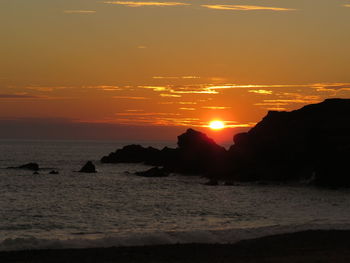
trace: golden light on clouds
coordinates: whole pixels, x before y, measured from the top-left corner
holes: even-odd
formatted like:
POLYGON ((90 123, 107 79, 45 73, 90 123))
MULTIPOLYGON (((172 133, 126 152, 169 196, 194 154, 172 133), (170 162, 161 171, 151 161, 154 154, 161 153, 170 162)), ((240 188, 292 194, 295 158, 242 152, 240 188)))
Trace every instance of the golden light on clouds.
POLYGON ((20 107, 28 107, 27 112, 31 110, 33 101, 49 107, 53 105, 49 101, 54 100, 59 101, 69 94, 71 98, 65 101, 61 108, 57 107, 57 116, 70 116, 77 106, 82 107, 89 105, 84 116, 77 115, 72 117, 87 122, 93 121, 95 122, 112 123, 125 125, 142 126, 179 126, 207 128, 210 120, 224 120, 225 128, 245 128, 253 126, 255 122, 263 117, 267 110, 292 110, 307 104, 316 103, 330 97, 350 97, 350 83, 346 82, 299 84, 230 84, 216 85, 209 83, 187 84, 174 84, 173 80, 169 80, 166 85, 123 85, 116 83, 92 86, 26 86, 22 88, 8 87, 0 96, 4 108, 10 102, 14 105, 19 102, 20 107))
POLYGON ((220 110, 230 109, 232 107, 217 106, 205 106, 201 108, 205 109, 218 110, 220 110))
POLYGON ((135 7, 154 6, 160 7, 179 6, 186 6, 191 4, 179 2, 145 2, 139 1, 141 2, 135 1, 106 1, 102 3, 108 4, 121 5, 122 5, 130 7, 135 7))
POLYGON ((260 89, 258 90, 250 90, 247 92, 253 93, 265 95, 271 95, 273 92, 270 90, 266 90, 260 89))
POLYGON ((183 110, 192 111, 197 110, 194 108, 182 107, 180 108, 179 109, 179 110, 183 110))
POLYGON ((135 100, 145 100, 150 99, 146 97, 130 96, 114 96, 111 98, 116 99, 120 99, 135 100))
POLYGON ((200 5, 203 7, 211 9, 221 10, 225 10, 244 11, 293 11, 297 9, 273 7, 260 6, 250 5, 224 5, 216 4, 214 5, 200 5))

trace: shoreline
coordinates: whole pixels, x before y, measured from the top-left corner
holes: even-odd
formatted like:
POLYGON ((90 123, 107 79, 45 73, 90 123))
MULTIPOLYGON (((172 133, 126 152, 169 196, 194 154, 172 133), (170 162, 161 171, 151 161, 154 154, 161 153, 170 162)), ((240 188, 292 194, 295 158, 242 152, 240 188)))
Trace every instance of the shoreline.
POLYGON ((158 245, 135 247, 88 248, 82 249, 29 250, 25 251, 18 251, 0 252, 0 262, 114 262, 184 262, 277 262, 350 262, 350 230, 309 230, 293 233, 272 235, 254 239, 245 240, 232 244, 195 244, 158 245))

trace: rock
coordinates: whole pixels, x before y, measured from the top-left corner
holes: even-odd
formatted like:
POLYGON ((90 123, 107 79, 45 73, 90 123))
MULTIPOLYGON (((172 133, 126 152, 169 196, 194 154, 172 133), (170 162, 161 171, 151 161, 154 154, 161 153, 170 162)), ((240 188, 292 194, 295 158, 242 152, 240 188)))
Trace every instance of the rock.
POLYGON ((239 134, 234 137, 234 145, 229 149, 228 164, 229 175, 233 180, 248 181, 262 180, 283 182, 290 181, 297 181, 310 179, 314 175, 314 183, 325 185, 350 185, 350 171, 346 160, 350 155, 350 99, 328 99, 321 103, 305 106, 300 109, 289 112, 282 112, 270 111, 267 116, 247 133, 239 134))
POLYGON ((24 169, 28 170, 37 171, 39 170, 39 165, 36 163, 29 163, 16 167, 8 167, 8 169, 24 169))
POLYGON ((88 161, 81 169, 79 172, 84 173, 95 173, 97 172, 94 164, 90 161, 88 161))
POLYGON ((59 172, 55 170, 53 170, 48 173, 50 174, 59 174, 59 172))
POLYGON ((139 172, 134 173, 139 176, 146 177, 166 177, 170 174, 163 169, 165 168, 154 167, 150 169, 145 171, 139 172))
POLYGON ((188 129, 184 134, 178 136, 178 156, 171 169, 183 173, 204 174, 202 173, 214 174, 218 174, 223 167, 223 164, 227 153, 224 147, 217 145, 214 140, 208 137, 203 133, 192 129, 188 129))
POLYGON ((152 163, 157 162, 157 161, 160 157, 160 150, 156 149, 157 148, 150 147, 146 148, 140 145, 136 145, 132 144, 134 145, 128 145, 109 154, 108 156, 104 156, 101 160, 102 163, 139 163, 143 162, 152 163))
POLYGON ((209 173, 213 172, 218 173, 222 163, 225 158, 227 151, 222 147, 218 145, 210 138, 203 133, 189 128, 184 134, 178 136, 178 147, 174 149, 166 147, 161 150, 150 147, 146 148, 139 145, 129 145, 117 150, 102 158, 100 162, 107 163, 140 163, 142 162, 149 165, 162 166, 169 172, 177 172, 187 174, 192 174, 209 173))
POLYGON ((32 174, 35 175, 39 175, 39 173, 40 172, 36 171, 32 174))

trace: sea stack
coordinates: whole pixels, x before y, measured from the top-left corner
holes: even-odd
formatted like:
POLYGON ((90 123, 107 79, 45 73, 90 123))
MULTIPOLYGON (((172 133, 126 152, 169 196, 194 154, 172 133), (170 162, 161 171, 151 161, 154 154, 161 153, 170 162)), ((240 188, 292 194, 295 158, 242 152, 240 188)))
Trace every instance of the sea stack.
POLYGON ((84 173, 95 173, 97 172, 94 164, 90 161, 88 161, 81 169, 79 172, 84 173))

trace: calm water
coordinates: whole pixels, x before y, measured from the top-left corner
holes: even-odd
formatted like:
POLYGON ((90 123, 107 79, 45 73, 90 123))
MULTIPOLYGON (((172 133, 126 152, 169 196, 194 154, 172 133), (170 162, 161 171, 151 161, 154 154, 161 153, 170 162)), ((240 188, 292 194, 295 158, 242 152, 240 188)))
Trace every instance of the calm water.
MULTIPOLYGON (((202 185, 206 180, 199 177, 187 177, 175 174, 166 178, 145 178, 134 176, 133 172, 149 168, 140 164, 121 164, 113 165, 101 164, 98 160, 104 155, 128 143, 107 142, 41 141, 0 141, 0 167, 16 166, 29 162, 38 162, 43 169, 38 176, 29 171, 19 170, 0 169, 0 250, 55 247, 81 247, 154 244, 185 242, 232 242, 246 238, 305 229, 350 228, 350 190, 329 190, 298 186, 221 186, 213 187, 202 185), (98 170, 98 174, 84 174, 76 173, 87 160, 94 161, 98 170), (48 175, 49 171, 54 168, 59 171, 59 175, 48 175)), ((169 143, 144 143, 144 145, 173 146, 169 143)))

